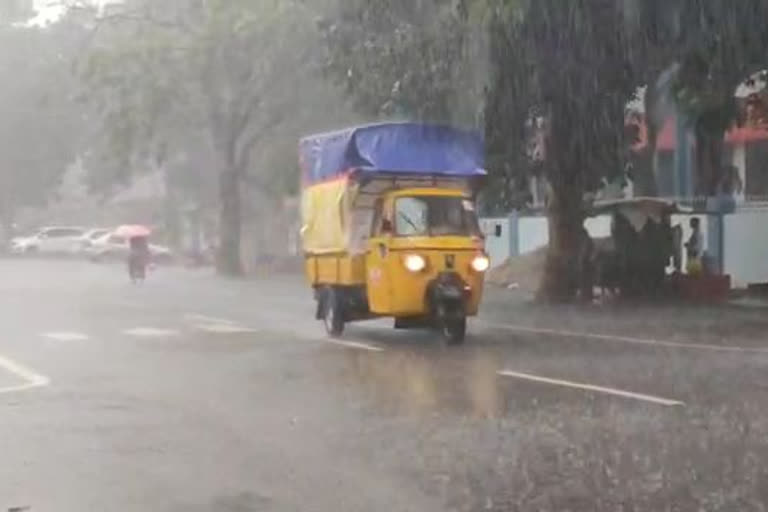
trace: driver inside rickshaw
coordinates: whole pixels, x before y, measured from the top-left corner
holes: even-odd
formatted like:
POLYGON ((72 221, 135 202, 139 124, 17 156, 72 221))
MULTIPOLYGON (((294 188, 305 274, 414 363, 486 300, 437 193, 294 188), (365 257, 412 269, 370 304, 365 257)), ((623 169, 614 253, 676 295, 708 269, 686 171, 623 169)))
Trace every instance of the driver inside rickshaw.
POLYGON ((426 196, 419 197, 404 197, 397 199, 395 207, 396 212, 395 231, 398 236, 476 236, 480 233, 478 224, 472 208, 466 207, 470 202, 460 197, 426 196))

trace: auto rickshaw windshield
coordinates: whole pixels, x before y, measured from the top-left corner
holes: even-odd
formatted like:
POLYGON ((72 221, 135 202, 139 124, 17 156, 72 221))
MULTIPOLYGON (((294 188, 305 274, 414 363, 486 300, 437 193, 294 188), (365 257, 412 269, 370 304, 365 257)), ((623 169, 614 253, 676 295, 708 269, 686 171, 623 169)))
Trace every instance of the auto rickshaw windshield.
POLYGON ((395 203, 395 232, 397 236, 479 236, 480 231, 473 202, 463 197, 429 196, 412 196, 398 198, 395 203))

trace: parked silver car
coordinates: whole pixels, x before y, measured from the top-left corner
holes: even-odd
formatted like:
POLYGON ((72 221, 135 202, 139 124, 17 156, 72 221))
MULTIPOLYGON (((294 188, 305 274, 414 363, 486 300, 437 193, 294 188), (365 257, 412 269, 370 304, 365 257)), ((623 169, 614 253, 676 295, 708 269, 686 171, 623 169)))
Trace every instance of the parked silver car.
MULTIPOLYGON (((115 234, 111 231, 95 240, 84 251, 85 255, 93 262, 112 261, 121 261, 126 259, 129 252, 129 242, 127 238, 115 234)), ((173 259, 172 251, 166 247, 150 243, 149 247, 152 261, 156 263, 170 263, 173 259)))
POLYGON ((30 236, 17 237, 12 239, 10 249, 13 254, 43 254, 74 255, 80 250, 82 243, 81 239, 86 231, 83 227, 44 227, 36 233, 30 236))
POLYGON ((81 254, 85 254, 88 248, 92 246, 95 241, 111 233, 111 230, 107 228, 93 228, 87 230, 80 238, 78 252, 81 254))

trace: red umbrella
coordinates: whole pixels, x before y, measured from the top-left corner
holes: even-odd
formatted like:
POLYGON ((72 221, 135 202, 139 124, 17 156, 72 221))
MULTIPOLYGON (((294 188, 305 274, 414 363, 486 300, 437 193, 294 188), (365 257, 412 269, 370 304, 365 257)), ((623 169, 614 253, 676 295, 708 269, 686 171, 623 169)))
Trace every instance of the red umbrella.
POLYGON ((119 227, 115 230, 114 235, 120 237, 125 238, 148 237, 151 233, 151 229, 145 226, 139 225, 124 225, 119 227))

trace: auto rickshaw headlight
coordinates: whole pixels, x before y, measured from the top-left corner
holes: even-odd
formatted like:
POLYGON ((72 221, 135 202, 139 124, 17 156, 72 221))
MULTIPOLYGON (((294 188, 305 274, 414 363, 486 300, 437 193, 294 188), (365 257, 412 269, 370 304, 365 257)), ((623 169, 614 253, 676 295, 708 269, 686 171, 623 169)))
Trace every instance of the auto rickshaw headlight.
POLYGON ((472 260, 471 265, 472 269, 477 272, 480 273, 486 272, 490 266, 490 261, 488 257, 484 255, 478 255, 472 260))
POLYGON ((423 271, 426 267, 426 262, 425 258, 417 254, 410 254, 406 255, 403 261, 405 267, 410 271, 415 273, 423 271))

